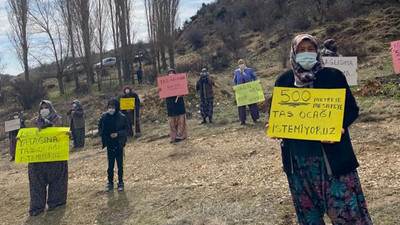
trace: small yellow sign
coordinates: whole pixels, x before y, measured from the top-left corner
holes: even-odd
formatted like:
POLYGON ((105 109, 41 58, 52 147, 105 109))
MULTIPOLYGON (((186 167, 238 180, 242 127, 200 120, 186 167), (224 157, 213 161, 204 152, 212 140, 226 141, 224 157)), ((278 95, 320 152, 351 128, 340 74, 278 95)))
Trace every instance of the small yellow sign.
POLYGON ((232 87, 235 91, 237 106, 241 106, 248 105, 260 102, 265 101, 264 93, 263 93, 261 85, 260 80, 250 82, 234 86, 232 87))
POLYGON ((131 110, 135 109, 135 98, 121 98, 120 101, 120 109, 123 110, 131 110))
POLYGON ((343 124, 345 101, 345 89, 318 89, 296 88, 275 87, 274 89, 269 121, 269 126, 267 136, 273 137, 297 139, 310 140, 340 141, 341 137, 341 131, 343 124))
POLYGON ((40 132, 38 128, 24 128, 20 129, 17 136, 19 139, 17 142, 16 148, 15 163, 27 163, 44 162, 61 161, 65 161, 69 159, 69 137, 66 133, 71 129, 68 127, 51 127, 40 130, 40 132))

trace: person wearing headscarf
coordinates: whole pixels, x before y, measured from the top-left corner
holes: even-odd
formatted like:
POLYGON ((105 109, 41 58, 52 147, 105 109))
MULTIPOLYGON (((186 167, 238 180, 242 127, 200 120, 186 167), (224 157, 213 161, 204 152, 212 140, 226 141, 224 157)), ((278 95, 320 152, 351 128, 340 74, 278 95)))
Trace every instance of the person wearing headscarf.
MULTIPOLYGON (((19 129, 8 132, 9 133, 9 139, 10 143, 9 148, 9 152, 11 157, 10 162, 14 161, 15 159, 15 155, 17 139, 16 138, 19 131, 19 129)), ((25 128, 24 120, 23 120, 18 112, 14 112, 11 117, 10 119, 13 120, 15 120, 19 119, 20 123, 20 128, 25 128)))
POLYGON ((126 144, 130 126, 127 119, 125 115, 120 112, 120 102, 116 99, 111 99, 107 105, 107 111, 103 112, 98 124, 98 130, 102 140, 102 148, 107 147, 108 168, 107 170, 108 178, 108 182, 106 186, 106 192, 113 190, 114 186, 114 171, 115 161, 117 162, 118 172, 118 184, 117 186, 119 191, 124 191, 124 148, 126 144))
MULTIPOLYGON (((51 162, 28 163, 28 171, 30 194, 30 208, 29 213, 32 217, 38 215, 44 211, 46 204, 46 198, 49 211, 53 210, 58 207, 66 204, 67 197, 68 175, 68 161, 57 161, 51 162)), ((34 121, 34 125, 38 127, 41 130, 50 127, 61 126, 61 117, 58 115, 51 102, 47 100, 42 100, 39 105, 39 114, 34 121)))
POLYGON ((200 124, 206 124, 207 122, 206 118, 208 117, 209 119, 209 123, 212 123, 213 107, 214 94, 213 93, 213 86, 215 86, 215 84, 213 80, 209 75, 206 68, 203 68, 199 78, 196 84, 196 91, 201 93, 200 94, 200 109, 203 120, 200 124))
POLYGON ((140 126, 140 100, 138 95, 128 86, 124 86, 122 98, 134 98, 135 100, 135 109, 133 110, 121 110, 121 111, 127 118, 131 127, 130 129, 129 136, 133 136, 133 133, 135 132, 135 134, 140 134, 141 131, 140 126), (132 128, 136 128, 134 132, 132 128))
MULTIPOLYGON (((166 99, 166 103, 168 119, 168 123, 170 138, 171 139, 170 143, 179 142, 186 139, 187 138, 186 125, 186 112, 185 107, 184 100, 182 96, 173 96, 171 97, 167 97, 166 99)), ((170 76, 176 75, 176 71, 173 69, 169 69, 168 74, 170 76)))
MULTIPOLYGON (((245 83, 254 81, 258 79, 254 72, 252 68, 248 68, 245 63, 241 58, 239 61, 238 59, 238 64, 239 68, 234 71, 234 80, 233 84, 234 86, 245 83)), ((258 107, 256 103, 248 105, 248 106, 250 110, 251 116, 254 123, 256 123, 259 118, 259 112, 258 107)), ((241 125, 245 125, 246 117, 246 106, 239 106, 238 108, 239 120, 241 121, 241 125)))
POLYGON ((292 198, 296 212, 299 224, 324 224, 324 214, 328 215, 333 224, 372 224, 367 208, 359 177, 356 169, 359 165, 352 147, 348 128, 358 116, 359 109, 345 78, 342 72, 336 69, 324 67, 322 59, 318 53, 317 42, 310 34, 300 34, 293 39, 291 46, 290 60, 291 64, 291 70, 285 72, 276 79, 275 87, 304 88, 333 89, 346 89, 343 125, 341 138, 340 142, 303 140, 284 138, 281 143, 283 167, 286 173, 292 198))
POLYGON ((337 48, 337 44, 335 40, 333 39, 328 39, 324 42, 323 46, 324 46, 321 52, 321 56, 326 56, 335 57, 342 56, 338 53, 337 48))
POLYGON ((72 132, 73 140, 74 144, 73 148, 80 148, 84 147, 85 141, 85 124, 84 111, 82 106, 78 100, 74 100, 72 103, 72 107, 71 108, 67 113, 67 114, 70 118, 70 129, 72 132))

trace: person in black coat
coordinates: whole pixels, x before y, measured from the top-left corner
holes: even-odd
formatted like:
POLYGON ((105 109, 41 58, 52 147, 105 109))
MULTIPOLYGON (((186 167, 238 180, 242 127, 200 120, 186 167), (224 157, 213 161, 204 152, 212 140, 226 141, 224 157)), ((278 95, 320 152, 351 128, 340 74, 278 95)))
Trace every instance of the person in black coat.
POLYGON ((359 165, 352 147, 348 127, 355 121, 358 116, 359 109, 345 78, 342 72, 333 68, 325 68, 317 47, 317 42, 311 35, 301 34, 293 39, 291 50, 291 69, 279 76, 275 83, 275 87, 332 89, 346 89, 344 116, 341 140, 339 142, 290 139, 283 139, 281 143, 283 167, 286 173, 293 202, 295 207, 298 220, 300 224, 324 224, 323 217, 325 213, 329 216, 333 224, 372 224, 367 208, 359 177, 356 169, 359 165))
POLYGON ((107 103, 107 111, 103 113, 99 121, 98 126, 98 130, 102 140, 102 148, 107 147, 108 169, 107 171, 108 175, 108 183, 106 187, 106 191, 111 191, 114 187, 113 176, 114 178, 114 169, 115 161, 117 162, 118 172, 118 190, 123 191, 124 189, 124 181, 123 183, 124 169, 123 167, 124 163, 124 148, 126 144, 127 140, 127 136, 130 127, 127 119, 125 115, 120 112, 120 104, 117 99, 113 99, 107 103))
POLYGON ((121 111, 127 118, 131 127, 129 132, 128 134, 129 136, 133 136, 134 132, 136 134, 140 134, 141 131, 140 126, 140 100, 138 95, 128 86, 124 86, 122 98, 134 98, 135 100, 135 109, 131 110, 121 110, 121 111), (136 129, 133 131, 132 127, 136 129))

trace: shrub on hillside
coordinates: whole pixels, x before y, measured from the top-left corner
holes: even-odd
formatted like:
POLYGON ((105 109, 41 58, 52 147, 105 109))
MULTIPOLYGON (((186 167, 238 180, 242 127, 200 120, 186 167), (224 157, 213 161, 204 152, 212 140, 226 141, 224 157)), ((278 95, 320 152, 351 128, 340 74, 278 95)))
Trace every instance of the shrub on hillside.
POLYGON ((33 104, 35 104, 40 100, 47 95, 47 93, 41 82, 28 82, 24 80, 19 79, 14 81, 11 85, 14 89, 14 93, 19 103, 20 103, 24 110, 30 109, 31 108, 33 104))
POLYGON ((203 33, 196 29, 192 29, 187 32, 186 37, 187 41, 193 46, 194 50, 195 50, 203 46, 203 33))

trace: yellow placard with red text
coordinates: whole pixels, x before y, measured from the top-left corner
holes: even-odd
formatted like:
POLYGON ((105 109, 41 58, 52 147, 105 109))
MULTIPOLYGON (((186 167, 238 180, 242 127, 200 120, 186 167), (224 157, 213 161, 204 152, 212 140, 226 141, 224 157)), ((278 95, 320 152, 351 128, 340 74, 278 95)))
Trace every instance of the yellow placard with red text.
POLYGON ((120 101, 120 109, 123 110, 131 110, 135 109, 135 98, 121 98, 120 101))
POLYGON ((66 133, 71 129, 68 127, 50 127, 40 130, 37 128, 24 128, 20 129, 17 136, 19 139, 17 142, 16 148, 15 163, 29 163, 44 162, 61 161, 65 161, 69 159, 69 137, 66 133))
POLYGON ((295 139, 312 140, 340 141, 341 137, 341 131, 343 124, 345 101, 345 89, 321 89, 297 88, 275 87, 274 89, 270 113, 267 136, 274 137, 295 139))

